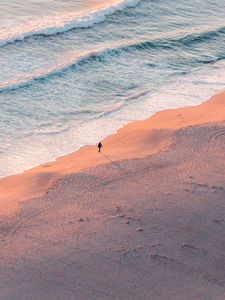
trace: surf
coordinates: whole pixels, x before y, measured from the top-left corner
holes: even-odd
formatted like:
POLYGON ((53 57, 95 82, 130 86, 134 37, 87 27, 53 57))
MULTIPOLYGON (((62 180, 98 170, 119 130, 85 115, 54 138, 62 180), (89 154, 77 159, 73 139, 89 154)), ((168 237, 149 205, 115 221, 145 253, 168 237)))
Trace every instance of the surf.
MULTIPOLYGON (((61 61, 47 67, 39 68, 31 72, 19 74, 14 78, 0 82, 0 93, 17 89, 31 85, 36 81, 47 78, 51 76, 58 75, 75 66, 82 63, 87 63, 96 59, 111 59, 109 57, 121 55, 124 53, 136 51, 140 52, 143 51, 159 51, 159 53, 165 51, 170 51, 174 52, 177 48, 184 49, 191 49, 196 44, 214 42, 218 39, 222 38, 225 34, 225 26, 211 31, 201 31, 191 35, 182 33, 180 36, 167 38, 164 36, 155 39, 149 40, 145 38, 137 40, 137 39, 132 40, 120 41, 110 44, 110 47, 106 45, 100 46, 94 49, 95 50, 90 49, 86 51, 65 54, 63 62, 61 61)), ((210 54, 208 58, 205 58, 206 53, 201 57, 192 59, 191 63, 196 65, 196 67, 209 63, 212 64, 225 59, 225 55, 219 51, 218 53, 214 53, 213 58, 210 54)))
POLYGON ((82 53, 75 53, 68 55, 64 62, 60 63, 59 62, 55 64, 45 68, 41 68, 37 69, 33 72, 29 73, 23 73, 18 75, 13 79, 0 82, 0 93, 4 92, 5 91, 10 91, 18 89, 30 85, 34 82, 38 80, 46 78, 50 76, 59 74, 81 62, 84 62, 88 60, 93 59, 99 56, 103 55, 103 53, 107 52, 107 49, 101 49, 103 50, 93 51, 86 51, 82 53))
POLYGON ((49 17, 39 20, 34 20, 28 19, 22 20, 21 25, 20 23, 12 25, 4 30, 0 30, 0 47, 19 41, 22 41, 27 38, 38 35, 47 36, 55 35, 59 34, 78 28, 86 28, 94 26, 94 25, 105 21, 106 17, 126 8, 136 6, 141 0, 122 0, 120 1, 116 1, 111 4, 84 14, 70 13, 49 17))

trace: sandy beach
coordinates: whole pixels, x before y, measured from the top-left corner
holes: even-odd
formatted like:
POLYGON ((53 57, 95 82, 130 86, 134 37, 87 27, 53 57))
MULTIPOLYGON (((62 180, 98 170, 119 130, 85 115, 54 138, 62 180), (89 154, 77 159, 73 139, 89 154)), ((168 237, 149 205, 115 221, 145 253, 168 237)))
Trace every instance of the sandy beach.
POLYGON ((159 112, 147 120, 130 123, 103 141, 103 152, 98 154, 96 146, 83 147, 79 151, 27 171, 21 174, 0 179, 0 300, 85 300, 106 299, 181 300, 225 300, 225 184, 224 180, 225 168, 225 93, 223 92, 198 106, 175 109, 159 112))

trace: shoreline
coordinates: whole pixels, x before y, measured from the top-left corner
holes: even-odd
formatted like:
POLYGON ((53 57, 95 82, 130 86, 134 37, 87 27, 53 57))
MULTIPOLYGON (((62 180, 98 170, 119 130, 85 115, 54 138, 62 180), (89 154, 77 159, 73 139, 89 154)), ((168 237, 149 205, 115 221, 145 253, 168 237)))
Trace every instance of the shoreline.
POLYGON ((225 224, 224 208, 225 190, 224 176, 225 164, 225 92, 198 106, 161 112, 144 121, 132 123, 104 141, 104 152, 100 155, 94 146, 85 147, 72 155, 60 158, 57 162, 34 169, 0 183, 0 189, 4 188, 5 194, 11 192, 11 211, 4 209, 8 214, 0 215, 1 260, 0 265, 0 299, 9 300, 47 299, 86 300, 112 299, 193 300, 224 300, 225 288, 225 259, 224 252, 225 238, 224 234, 225 224), (29 200, 28 196, 34 196, 35 191, 37 197, 29 200))
POLYGON ((209 100, 198 105, 160 111, 151 116, 145 120, 131 122, 119 129, 113 134, 107 137, 103 141, 103 156, 97 152, 97 147, 93 145, 85 146, 74 152, 58 158, 54 161, 45 163, 31 169, 27 170, 22 173, 1 178, 0 181, 0 215, 8 215, 18 212, 21 202, 29 200, 43 196, 56 181, 61 178, 88 168, 118 161, 145 157, 162 151, 166 151, 171 146, 173 133, 177 130, 188 126, 192 126, 206 123, 223 121, 225 109, 221 106, 225 101, 225 91, 212 96, 209 100))

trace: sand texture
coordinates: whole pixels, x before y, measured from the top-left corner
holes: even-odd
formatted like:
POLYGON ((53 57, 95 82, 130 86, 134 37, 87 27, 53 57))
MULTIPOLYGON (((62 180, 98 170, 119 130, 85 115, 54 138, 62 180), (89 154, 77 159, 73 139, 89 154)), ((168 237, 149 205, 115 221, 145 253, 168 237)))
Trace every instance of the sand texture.
POLYGON ((126 126, 105 140, 102 154, 97 153, 96 146, 84 147, 80 151, 15 176, 8 177, 0 181, 0 300, 105 300, 109 299, 166 300, 225 300, 225 93, 221 93, 199 106, 166 111, 158 113, 146 121, 135 122, 126 126))

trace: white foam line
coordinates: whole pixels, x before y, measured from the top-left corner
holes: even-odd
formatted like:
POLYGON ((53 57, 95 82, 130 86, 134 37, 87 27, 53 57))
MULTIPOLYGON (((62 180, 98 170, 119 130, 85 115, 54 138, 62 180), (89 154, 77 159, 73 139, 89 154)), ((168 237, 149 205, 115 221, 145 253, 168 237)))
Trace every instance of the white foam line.
POLYGON ((16 77, 15 79, 1 82, 0 85, 0 92, 18 89, 18 88, 26 86, 32 84, 33 81, 47 77, 56 74, 58 74, 83 60, 93 56, 93 57, 99 55, 105 50, 107 51, 107 49, 103 49, 103 51, 89 51, 85 52, 80 55, 76 54, 72 54, 62 63, 58 63, 52 66, 46 68, 42 68, 38 69, 31 73, 27 74, 22 74, 16 77))
POLYGON ((53 18, 47 18, 41 23, 33 21, 28 21, 22 26, 20 26, 20 32, 18 35, 18 27, 15 28, 15 33, 11 32, 11 35, 1 38, 0 36, 0 46, 3 46, 9 43, 12 43, 16 41, 22 41, 26 38, 35 35, 53 35, 71 30, 77 28, 85 28, 92 27, 94 24, 103 22, 107 16, 112 14, 119 10, 122 10, 127 7, 131 7, 137 5, 141 0, 123 0, 98 10, 93 11, 89 14, 78 16, 73 14, 62 16, 56 16, 53 18))

